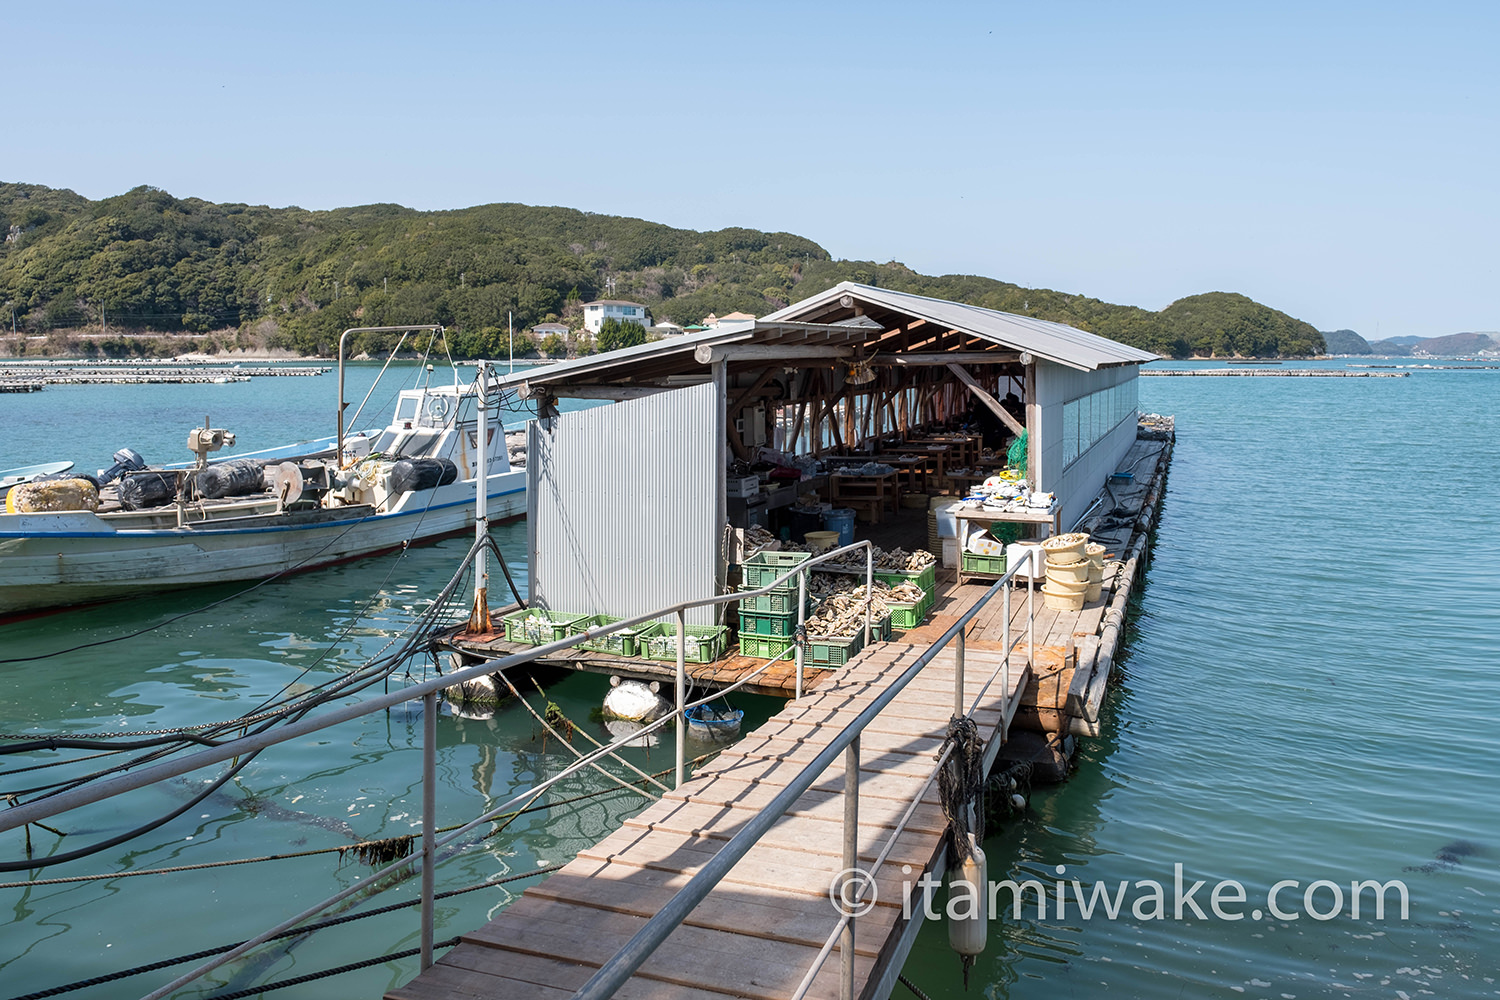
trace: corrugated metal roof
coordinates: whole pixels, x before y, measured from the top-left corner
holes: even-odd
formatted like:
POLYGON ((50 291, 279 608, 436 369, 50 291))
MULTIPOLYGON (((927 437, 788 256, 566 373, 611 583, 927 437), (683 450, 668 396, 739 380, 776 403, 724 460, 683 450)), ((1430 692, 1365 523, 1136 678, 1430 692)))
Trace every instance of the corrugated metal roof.
POLYGON ((1158 360, 1156 355, 1067 325, 956 302, 845 281, 821 293, 766 316, 761 322, 793 321, 821 313, 848 294, 858 303, 873 304, 964 332, 1016 350, 1020 350, 1066 366, 1091 370, 1118 364, 1137 364, 1158 360))

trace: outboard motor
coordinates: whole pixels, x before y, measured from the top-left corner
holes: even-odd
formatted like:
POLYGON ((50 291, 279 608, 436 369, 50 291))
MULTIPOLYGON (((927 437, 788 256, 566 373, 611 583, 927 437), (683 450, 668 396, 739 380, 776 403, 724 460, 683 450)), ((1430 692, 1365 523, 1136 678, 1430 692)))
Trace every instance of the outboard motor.
POLYGON ((100 485, 108 484, 124 473, 145 469, 146 463, 139 453, 129 448, 122 448, 113 454, 115 464, 108 469, 101 472, 97 478, 100 485))

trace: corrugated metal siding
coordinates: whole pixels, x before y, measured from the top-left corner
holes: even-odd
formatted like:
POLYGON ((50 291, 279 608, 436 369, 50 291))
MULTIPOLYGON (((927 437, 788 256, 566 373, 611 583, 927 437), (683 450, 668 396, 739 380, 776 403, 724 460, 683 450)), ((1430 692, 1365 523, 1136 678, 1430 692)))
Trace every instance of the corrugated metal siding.
MULTIPOLYGON (((712 383, 553 417, 544 428, 540 420, 530 423, 527 466, 531 601, 542 608, 584 614, 636 615, 684 600, 714 596, 722 537, 721 492, 712 471, 719 460, 723 406, 712 383)), ((689 622, 712 624, 714 608, 690 610, 689 622)))
POLYGON ((1062 524, 1065 530, 1084 512, 1098 494, 1109 474, 1115 471, 1136 436, 1136 420, 1127 417, 1071 462, 1065 460, 1064 433, 1064 409, 1067 402, 1106 387, 1129 384, 1138 378, 1138 368, 1134 365, 1090 371, 1083 371, 1040 361, 1036 366, 1037 401, 1041 415, 1038 431, 1039 457, 1036 475, 1041 489, 1057 493, 1062 501, 1062 524))

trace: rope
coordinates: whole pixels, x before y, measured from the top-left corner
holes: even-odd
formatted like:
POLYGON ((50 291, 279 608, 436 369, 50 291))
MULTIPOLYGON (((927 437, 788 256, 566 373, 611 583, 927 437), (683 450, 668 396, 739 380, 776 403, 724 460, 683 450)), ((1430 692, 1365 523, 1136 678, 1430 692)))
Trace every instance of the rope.
POLYGON ((938 781, 940 798, 949 826, 950 848, 950 865, 956 867, 971 857, 968 833, 973 833, 976 840, 982 840, 984 835, 984 812, 982 798, 984 787, 984 744, 977 725, 972 718, 955 716, 949 722, 945 742, 938 750, 938 758, 951 747, 951 752, 939 771, 938 781), (970 824, 971 806, 973 819, 972 830, 970 824))
POLYGON ((930 1000, 932 999, 914 984, 903 974, 898 974, 898 982, 905 986, 920 1000, 930 1000))
MULTIPOLYGON (((239 946, 243 942, 236 942, 79 981, 18 997, 10 1000, 38 1000, 122 979, 221 954, 239 946)), ((373 909, 360 913, 336 917, 283 932, 269 940, 278 940, 298 936, 319 930, 420 905, 420 898, 373 909)), ((441 900, 491 887, 557 871, 566 866, 567 861, 436 894, 433 900, 441 900)), ((268 986, 261 989, 269 990, 278 987, 268 986)), ((403 957, 393 955, 386 958, 403 957)))
MULTIPOLYGON (((333 853, 346 854, 364 847, 384 845, 387 839, 364 841, 341 847, 313 849, 302 851, 170 867, 0 883, 0 890, 109 880, 150 875, 178 873, 243 865, 268 861, 296 859, 333 853)), ((543 811, 619 792, 620 788, 610 787, 548 803, 524 808, 496 816, 494 820, 511 819, 524 814, 543 811)), ((462 824, 437 828, 435 833, 445 833, 459 828, 462 824)), ((666 769, 648 777, 655 779, 671 773, 675 769, 666 769)), ((485 839, 503 831, 503 827, 487 835, 485 839)), ((632 787, 642 782, 629 782, 632 787)), ((415 840, 420 840, 420 835, 415 835, 415 840)))

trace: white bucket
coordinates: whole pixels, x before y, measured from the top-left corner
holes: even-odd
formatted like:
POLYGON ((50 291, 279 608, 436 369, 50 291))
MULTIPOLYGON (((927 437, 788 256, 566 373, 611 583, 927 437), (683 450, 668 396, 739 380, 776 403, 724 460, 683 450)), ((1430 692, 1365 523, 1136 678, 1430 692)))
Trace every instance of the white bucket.
POLYGON ((1082 538, 1070 535, 1059 535, 1043 540, 1041 544, 1048 560, 1059 565, 1070 564, 1085 560, 1084 551, 1086 543, 1086 535, 1082 538))

